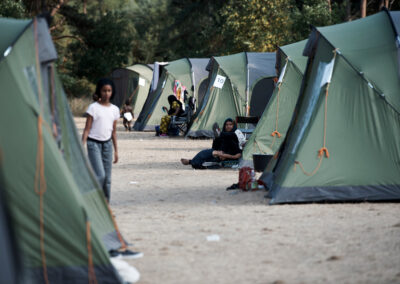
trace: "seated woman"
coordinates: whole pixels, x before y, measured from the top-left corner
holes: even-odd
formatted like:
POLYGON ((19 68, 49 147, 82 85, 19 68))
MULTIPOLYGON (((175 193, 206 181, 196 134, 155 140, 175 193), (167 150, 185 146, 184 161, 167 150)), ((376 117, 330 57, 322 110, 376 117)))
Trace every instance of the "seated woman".
POLYGON ((171 121, 171 117, 174 116, 179 116, 184 112, 182 107, 182 103, 173 95, 169 95, 171 96, 168 96, 168 100, 170 107, 169 111, 168 109, 168 114, 162 117, 160 125, 160 136, 167 136, 168 132, 168 128, 171 121))
POLYGON ((204 169, 203 162, 219 162, 225 160, 236 160, 240 158, 242 151, 241 147, 243 142, 243 133, 239 130, 237 128, 234 121, 230 118, 225 120, 222 131, 213 141, 212 148, 203 150, 198 153, 194 158, 190 160, 181 158, 181 163, 184 165, 190 165, 196 169, 204 169))

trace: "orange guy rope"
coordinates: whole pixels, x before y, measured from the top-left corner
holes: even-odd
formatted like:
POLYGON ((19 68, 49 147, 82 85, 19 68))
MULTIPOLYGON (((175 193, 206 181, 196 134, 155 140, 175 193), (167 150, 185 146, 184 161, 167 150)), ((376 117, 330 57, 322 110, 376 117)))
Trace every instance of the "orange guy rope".
MULTIPOLYGON (((39 203, 40 225, 39 223, 40 231, 40 244, 43 272, 44 282, 47 284, 49 283, 47 271, 46 257, 45 250, 45 240, 44 217, 44 194, 46 191, 46 184, 44 170, 44 152, 43 129, 42 130, 43 118, 39 113, 38 118, 38 145, 36 163, 35 181, 34 186, 35 193, 39 195, 39 203)), ((38 43, 37 23, 37 19, 35 18, 33 23, 34 25, 34 32, 36 56, 36 66, 37 78, 38 94, 40 107, 40 111, 43 112, 42 97, 42 92, 41 83, 39 54, 38 43)))
MULTIPOLYGON (((276 140, 276 138, 281 138, 282 135, 281 134, 278 130, 279 113, 279 109, 280 101, 279 102, 280 97, 280 93, 282 84, 284 80, 284 75, 286 74, 283 74, 282 81, 280 82, 278 82, 278 86, 277 101, 276 116, 275 125, 275 129, 271 134, 272 137, 274 137, 272 142, 270 146, 270 148, 272 148, 276 140)), ((286 61, 285 66, 287 67, 288 62, 288 58, 286 58, 286 61)), ((286 68, 283 69, 286 70, 286 68)), ((284 72, 286 72, 285 70, 284 72)))
POLYGON ((89 283, 92 284, 92 283, 96 284, 98 283, 96 277, 93 262, 93 257, 91 243, 91 237, 90 222, 88 221, 86 221, 86 236, 87 240, 88 260, 88 273, 89 283))
MULTIPOLYGON (((313 176, 319 169, 322 163, 322 158, 324 157, 324 153, 326 158, 329 158, 330 156, 329 152, 326 146, 326 138, 327 122, 328 100, 330 82, 328 82, 326 87, 325 94, 324 115, 324 128, 323 141, 323 145, 318 151, 318 155, 319 161, 317 166, 311 173, 306 171, 303 166, 301 162, 297 161, 294 162, 294 172, 296 169, 296 165, 299 165, 304 174, 308 175, 309 176, 313 176)), ((335 61, 337 53, 337 49, 336 48, 333 52, 334 54, 333 58, 333 62, 335 61)))

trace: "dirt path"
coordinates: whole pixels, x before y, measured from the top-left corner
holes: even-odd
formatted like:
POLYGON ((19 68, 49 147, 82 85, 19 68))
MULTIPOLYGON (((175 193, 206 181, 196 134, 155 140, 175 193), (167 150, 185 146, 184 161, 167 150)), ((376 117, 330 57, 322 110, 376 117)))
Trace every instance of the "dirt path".
MULTIPOLYGON (((400 204, 388 203, 321 204, 269 206, 264 198, 265 192, 247 192, 225 191, 226 187, 237 181, 238 172, 234 170, 195 170, 180 164, 179 159, 183 157, 190 158, 200 150, 211 147, 211 140, 190 140, 153 137, 154 133, 133 132, 127 133, 118 128, 120 162, 113 167, 111 204, 123 235, 134 244, 134 249, 141 251, 146 255, 141 259, 129 261, 142 273, 140 283, 186 284, 191 283, 375 283, 400 283, 400 204), (221 241, 209 242, 206 238, 211 235, 218 235, 221 241)), ((84 121, 80 117, 77 121, 78 129, 82 130, 84 121)))

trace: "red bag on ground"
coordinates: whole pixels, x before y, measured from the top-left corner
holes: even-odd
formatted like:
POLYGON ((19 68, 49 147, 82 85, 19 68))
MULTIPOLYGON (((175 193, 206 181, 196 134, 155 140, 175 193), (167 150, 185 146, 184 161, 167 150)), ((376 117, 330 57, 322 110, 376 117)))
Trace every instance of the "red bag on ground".
POLYGON ((243 190, 246 191, 250 190, 251 188, 251 174, 252 168, 250 167, 242 167, 239 172, 239 176, 238 187, 243 190))

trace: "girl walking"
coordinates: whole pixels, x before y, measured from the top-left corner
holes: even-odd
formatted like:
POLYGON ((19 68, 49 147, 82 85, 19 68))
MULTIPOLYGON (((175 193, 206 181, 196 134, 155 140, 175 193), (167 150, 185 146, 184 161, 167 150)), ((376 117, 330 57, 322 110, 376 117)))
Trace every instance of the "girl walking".
POLYGON ((111 98, 115 95, 115 88, 112 80, 104 78, 99 80, 97 84, 95 94, 99 99, 91 104, 90 104, 86 112, 87 114, 87 118, 84 130, 82 136, 82 142, 87 144, 88 156, 95 173, 99 182, 102 187, 105 196, 108 202, 110 201, 111 177, 111 170, 113 158, 113 145, 114 147, 114 163, 118 163, 118 155, 116 131, 116 126, 120 115, 118 107, 110 103, 111 98))

